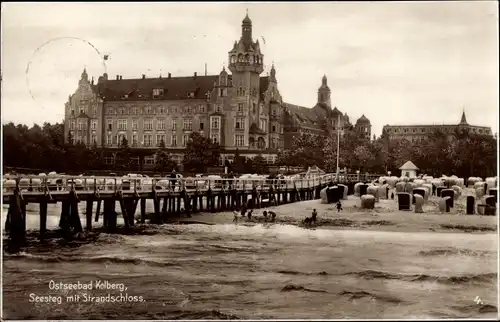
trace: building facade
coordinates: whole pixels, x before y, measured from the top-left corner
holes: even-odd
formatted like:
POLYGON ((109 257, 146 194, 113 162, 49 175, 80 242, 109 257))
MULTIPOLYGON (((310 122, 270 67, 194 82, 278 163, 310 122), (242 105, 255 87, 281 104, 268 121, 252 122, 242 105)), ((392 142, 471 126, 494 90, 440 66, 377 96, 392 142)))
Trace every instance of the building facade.
MULTIPOLYGON (((270 163, 274 163, 279 149, 290 148, 294 136, 304 133, 324 135, 330 130, 343 129, 349 122, 349 117, 331 106, 331 92, 325 75, 318 91, 318 100, 313 108, 302 107, 284 102, 280 93, 274 64, 268 76, 262 76, 264 69, 264 55, 261 51, 258 39, 254 41, 252 35, 252 22, 247 15, 242 22, 241 36, 228 53, 228 72, 224 67, 218 75, 197 75, 174 77, 169 73, 166 77, 126 79, 119 75, 112 79, 106 74, 99 77, 96 84, 83 70, 78 88, 65 105, 65 135, 68 140, 117 151, 124 138, 131 148, 143 151, 145 163, 150 165, 154 151, 162 141, 176 162, 181 162, 190 133, 197 132, 219 143, 222 149, 221 164, 226 160, 232 161, 237 149, 242 156, 253 157, 260 154, 270 163)), ((362 116, 355 125, 370 135, 369 120, 362 116)))
POLYGON ((451 125, 385 125, 383 128, 383 133, 390 139, 405 139, 412 142, 418 142, 427 139, 430 134, 437 130, 441 131, 451 137, 456 130, 466 130, 472 133, 488 135, 493 135, 490 127, 471 125, 467 123, 465 112, 464 110, 459 124, 451 125))

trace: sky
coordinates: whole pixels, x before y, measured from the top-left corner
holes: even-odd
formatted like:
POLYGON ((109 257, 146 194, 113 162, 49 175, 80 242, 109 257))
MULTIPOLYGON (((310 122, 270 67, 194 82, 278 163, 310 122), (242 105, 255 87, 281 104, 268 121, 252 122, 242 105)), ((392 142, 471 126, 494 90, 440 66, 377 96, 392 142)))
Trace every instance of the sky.
POLYGON ((498 10, 496 1, 446 2, 332 2, 308 3, 86 3, 2 3, 1 21, 2 33, 2 121, 28 124, 61 121, 68 96, 76 90, 83 68, 96 79, 106 71, 111 79, 120 74, 124 78, 157 77, 161 75, 184 76, 204 73, 206 62, 208 74, 218 74, 228 61, 228 52, 241 34, 241 22, 247 10, 253 22, 253 37, 259 39, 266 66, 264 77, 274 61, 280 93, 286 102, 307 107, 315 106, 322 75, 327 75, 333 106, 348 114, 353 122, 363 114, 370 119, 373 133, 378 136, 385 124, 458 124, 464 108, 470 124, 488 126, 498 133, 499 78, 498 51, 498 10), (102 60, 104 55, 109 55, 107 61, 102 60))

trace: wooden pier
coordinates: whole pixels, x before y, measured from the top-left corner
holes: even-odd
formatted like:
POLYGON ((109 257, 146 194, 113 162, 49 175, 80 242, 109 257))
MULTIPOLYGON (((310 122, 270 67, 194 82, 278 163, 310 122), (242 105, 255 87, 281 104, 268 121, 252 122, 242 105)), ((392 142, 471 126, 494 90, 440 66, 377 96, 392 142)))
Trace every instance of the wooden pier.
POLYGON ((140 222, 146 223, 146 200, 153 200, 154 210, 150 222, 160 224, 175 216, 204 212, 218 212, 239 210, 245 203, 248 209, 256 209, 264 207, 320 198, 321 189, 336 182, 347 184, 351 193, 355 182, 373 180, 379 176, 370 177, 354 175, 345 175, 337 181, 334 173, 313 177, 277 179, 249 178, 222 179, 206 178, 175 178, 119 177, 21 176, 4 176, 3 189, 3 203, 9 205, 5 229, 9 232, 12 244, 21 246, 25 243, 26 227, 26 205, 30 203, 39 203, 40 215, 40 238, 44 239, 47 229, 47 205, 61 203, 61 213, 59 226, 67 236, 83 231, 78 206, 80 202, 86 202, 86 230, 92 230, 94 202, 96 203, 95 222, 99 222, 99 215, 103 216, 103 227, 110 233, 115 232, 117 227, 117 215, 116 208, 117 201, 123 217, 125 230, 134 225, 137 208, 140 204, 140 222))

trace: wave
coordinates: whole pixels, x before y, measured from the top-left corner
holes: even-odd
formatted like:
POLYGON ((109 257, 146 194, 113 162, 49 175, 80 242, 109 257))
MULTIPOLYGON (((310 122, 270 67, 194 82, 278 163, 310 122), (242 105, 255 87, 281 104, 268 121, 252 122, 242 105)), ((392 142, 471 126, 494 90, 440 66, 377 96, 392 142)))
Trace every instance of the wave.
POLYGON ((349 298, 349 300, 353 300, 365 298, 391 303, 397 303, 395 304, 401 303, 404 301, 396 297, 381 295, 376 294, 364 291, 353 291, 355 292, 348 291, 344 291, 338 294, 341 296, 345 296, 349 298))
POLYGON ((322 290, 317 290, 304 287, 300 285, 290 284, 286 284, 281 290, 281 292, 300 291, 310 292, 327 293, 326 291, 322 290))
POLYGON ((498 313, 498 309, 495 305, 487 304, 470 304, 472 305, 457 306, 453 306, 452 308, 461 312, 462 313, 477 313, 481 314, 490 313, 498 313))
POLYGON ((239 320, 240 317, 231 314, 223 313, 218 310, 203 310, 197 311, 172 311, 167 314, 172 315, 167 318, 171 319, 175 319, 196 320, 205 320, 209 319, 218 320, 239 320))
POLYGON ((143 265, 159 267, 166 267, 177 266, 176 264, 144 259, 139 258, 135 258, 115 256, 92 256, 88 257, 76 256, 60 256, 62 255, 55 256, 39 255, 22 252, 17 254, 4 254, 4 260, 17 259, 45 262, 48 263, 75 262, 100 263, 132 264, 135 265, 143 265))
POLYGON ((496 227, 483 226, 465 225, 457 225, 445 224, 441 224, 440 227, 444 229, 455 230, 461 230, 465 232, 473 232, 478 231, 482 232, 489 231, 487 232, 493 231, 497 231, 496 227))
POLYGON ((497 273, 489 273, 473 275, 453 276, 435 276, 424 274, 400 274, 390 273, 372 270, 364 270, 366 271, 354 272, 350 272, 343 275, 354 275, 358 277, 370 280, 373 279, 399 280, 411 282, 435 282, 445 284, 459 284, 476 282, 477 283, 494 283, 497 277, 497 273))
POLYGON ((309 273, 301 272, 290 270, 281 270, 277 273, 288 275, 317 275, 324 276, 329 275, 327 272, 323 271, 316 273, 309 273))
POLYGON ((453 255, 466 256, 481 257, 491 255, 493 255, 497 254, 495 252, 483 251, 477 251, 466 249, 461 249, 454 248, 450 249, 436 249, 428 251, 420 251, 418 254, 422 256, 449 256, 453 255))

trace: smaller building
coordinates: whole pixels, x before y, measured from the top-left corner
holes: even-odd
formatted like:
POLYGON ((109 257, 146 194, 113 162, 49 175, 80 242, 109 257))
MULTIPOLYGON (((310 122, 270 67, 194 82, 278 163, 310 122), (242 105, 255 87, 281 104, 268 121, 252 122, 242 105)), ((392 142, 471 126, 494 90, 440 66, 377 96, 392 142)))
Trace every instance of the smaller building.
POLYGON ((493 135, 490 127, 481 126, 468 124, 464 110, 459 124, 454 124, 448 125, 444 124, 440 125, 439 124, 425 125, 384 125, 382 132, 390 139, 398 140, 399 139, 405 139, 412 142, 419 142, 427 140, 432 133, 437 130, 443 132, 450 138, 452 137, 456 130, 465 130, 473 134, 486 135, 493 135))
POLYGON ((401 169, 401 176, 404 176, 410 178, 416 178, 417 176, 417 171, 420 169, 411 161, 407 161, 404 165, 399 168, 400 171, 401 169))
POLYGON ((370 139, 371 137, 371 123, 369 119, 363 114, 360 118, 356 121, 355 128, 358 132, 362 133, 365 138, 370 139))

